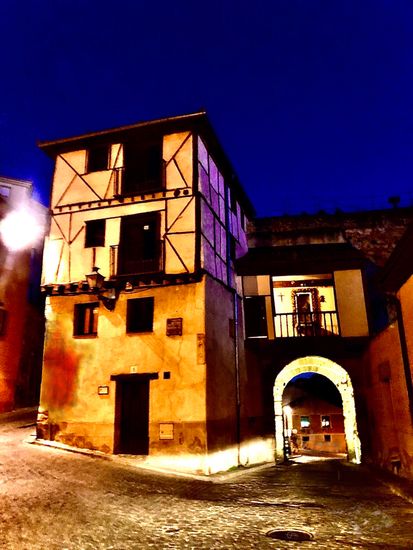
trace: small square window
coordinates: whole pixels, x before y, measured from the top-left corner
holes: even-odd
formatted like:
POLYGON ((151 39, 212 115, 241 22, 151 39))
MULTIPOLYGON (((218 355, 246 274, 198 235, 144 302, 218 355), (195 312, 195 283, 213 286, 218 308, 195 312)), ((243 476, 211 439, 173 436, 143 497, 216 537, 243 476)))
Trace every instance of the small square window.
POLYGON ((301 428, 309 428, 310 426, 310 417, 308 416, 301 416, 300 419, 300 424, 301 428))
POLYGON ((321 427, 324 428, 329 428, 330 426, 330 416, 326 415, 321 417, 321 427))
POLYGON ((97 336, 97 330, 98 318, 99 302, 89 303, 75 304, 74 317, 74 336, 97 336))
POLYGON ((105 245, 105 220, 104 219, 100 220, 86 221, 85 242, 85 247, 99 247, 105 245))
POLYGON ((153 332, 154 300, 153 296, 148 298, 143 298, 131 299, 127 301, 127 328, 126 326, 127 333, 132 333, 153 332))
POLYGON ((108 145, 101 145, 89 149, 87 157, 87 173, 101 171, 108 169, 109 147, 108 145))
POLYGON ((309 436, 302 436, 302 441, 305 442, 309 442, 309 436))
POLYGON ((326 442, 330 442, 331 440, 331 435, 326 434, 325 436, 324 434, 324 441, 326 442))

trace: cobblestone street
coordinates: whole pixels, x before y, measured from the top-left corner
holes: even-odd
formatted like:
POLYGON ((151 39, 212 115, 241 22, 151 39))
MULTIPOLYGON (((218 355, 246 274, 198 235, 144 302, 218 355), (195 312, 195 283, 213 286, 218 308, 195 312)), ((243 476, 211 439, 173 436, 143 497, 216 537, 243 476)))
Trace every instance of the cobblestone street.
POLYGON ((260 468, 202 480, 149 472, 112 461, 29 444, 22 441, 33 432, 33 427, 21 427, 21 421, 0 425, 0 477, 1 548, 14 550, 180 548, 206 549, 247 548, 273 549, 284 548, 413 548, 413 505, 392 493, 363 468, 342 464, 338 461, 318 461, 260 468), (313 534, 313 541, 299 543, 269 539, 265 534, 272 529, 301 529, 313 534))

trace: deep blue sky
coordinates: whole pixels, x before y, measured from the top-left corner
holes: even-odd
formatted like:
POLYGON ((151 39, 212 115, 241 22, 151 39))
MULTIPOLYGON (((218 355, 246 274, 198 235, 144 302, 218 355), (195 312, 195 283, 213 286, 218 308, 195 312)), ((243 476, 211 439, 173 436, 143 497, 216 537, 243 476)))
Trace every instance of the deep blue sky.
POLYGON ((386 206, 386 197, 396 194, 413 203, 413 2, 409 0, 307 0, 227 1, 51 0, 1 0, 0 5, 1 37, 0 60, 0 171, 2 175, 32 180, 43 202, 47 201, 52 164, 36 146, 36 140, 47 140, 206 108, 218 135, 259 215, 307 211, 335 207, 348 208, 386 206))

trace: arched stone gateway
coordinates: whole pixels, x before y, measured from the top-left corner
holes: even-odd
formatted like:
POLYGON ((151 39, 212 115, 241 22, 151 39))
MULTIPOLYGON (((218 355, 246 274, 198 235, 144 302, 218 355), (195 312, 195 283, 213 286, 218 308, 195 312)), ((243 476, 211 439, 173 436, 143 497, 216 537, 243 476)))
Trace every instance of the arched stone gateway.
POLYGON ((340 393, 342 400, 345 433, 348 453, 348 460, 355 463, 360 463, 361 455, 361 449, 357 426, 355 404, 352 384, 349 375, 341 366, 326 358, 315 356, 308 356, 293 361, 283 368, 276 378, 274 384, 275 437, 276 451, 276 461, 280 462, 284 460, 283 416, 282 397, 286 386, 291 379, 298 375, 308 372, 317 373, 324 376, 334 383, 340 393))

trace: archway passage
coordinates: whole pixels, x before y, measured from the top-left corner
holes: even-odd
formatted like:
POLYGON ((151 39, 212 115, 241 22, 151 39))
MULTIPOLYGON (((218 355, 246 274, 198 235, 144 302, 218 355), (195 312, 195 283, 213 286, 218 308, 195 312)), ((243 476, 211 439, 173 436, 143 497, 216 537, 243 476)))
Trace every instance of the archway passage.
POLYGON ((358 434, 353 387, 349 375, 341 366, 326 358, 315 356, 310 356, 297 359, 285 366, 275 379, 274 386, 275 437, 276 451, 276 461, 281 463, 284 459, 284 430, 283 407, 282 399, 286 385, 295 377, 304 373, 317 373, 329 379, 337 388, 341 396, 342 402, 344 421, 344 429, 347 447, 348 460, 354 463, 360 463, 361 459, 361 448, 358 434))

